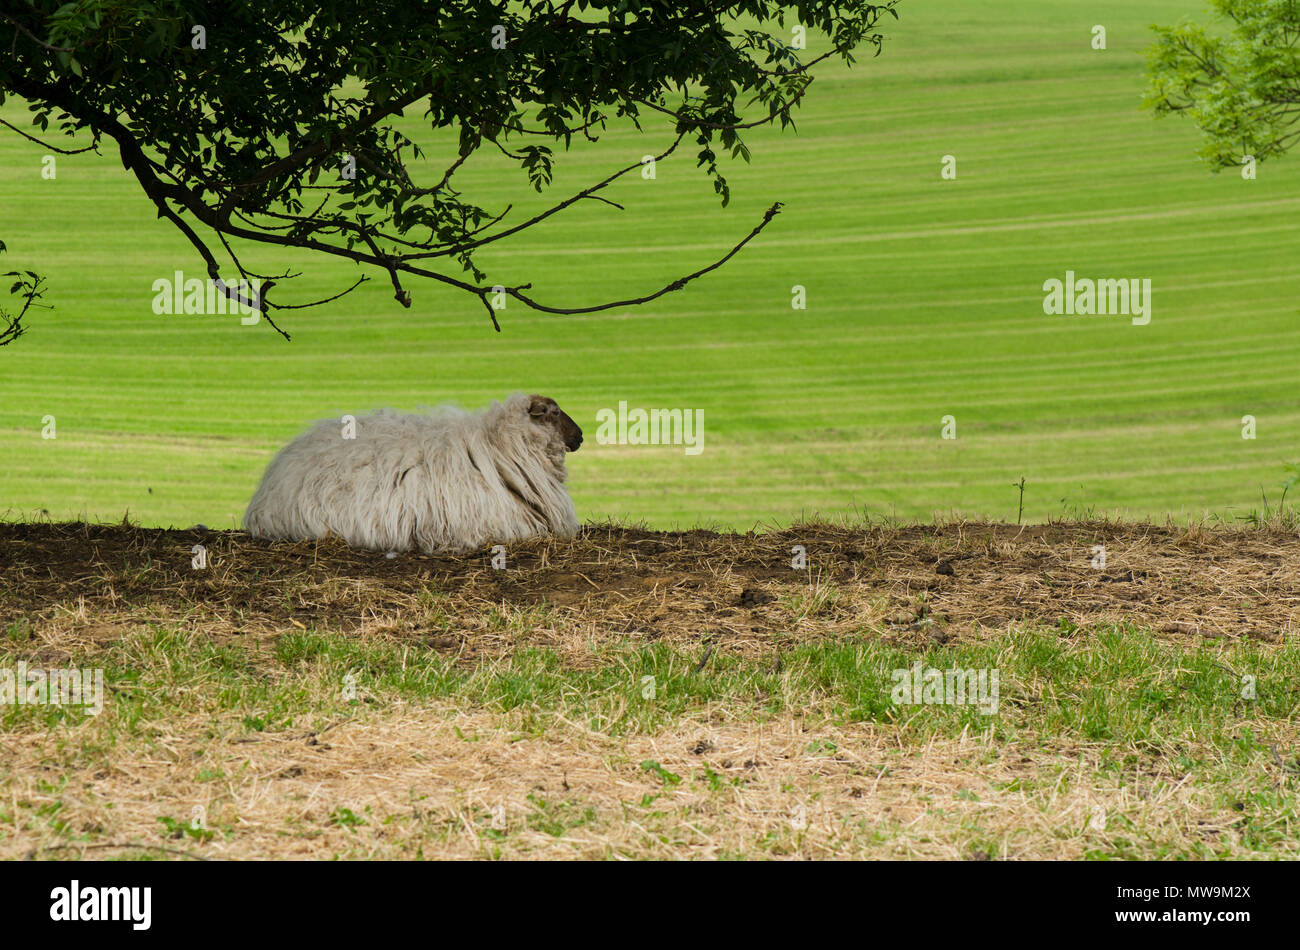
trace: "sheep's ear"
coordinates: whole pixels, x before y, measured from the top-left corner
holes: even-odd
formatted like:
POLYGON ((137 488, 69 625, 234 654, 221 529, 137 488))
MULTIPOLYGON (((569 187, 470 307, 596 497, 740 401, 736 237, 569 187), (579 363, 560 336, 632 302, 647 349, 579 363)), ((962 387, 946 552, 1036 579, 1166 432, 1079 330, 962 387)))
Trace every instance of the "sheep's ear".
POLYGON ((530 416, 537 417, 543 416, 547 413, 550 401, 548 398, 540 395, 532 395, 529 410, 530 416))

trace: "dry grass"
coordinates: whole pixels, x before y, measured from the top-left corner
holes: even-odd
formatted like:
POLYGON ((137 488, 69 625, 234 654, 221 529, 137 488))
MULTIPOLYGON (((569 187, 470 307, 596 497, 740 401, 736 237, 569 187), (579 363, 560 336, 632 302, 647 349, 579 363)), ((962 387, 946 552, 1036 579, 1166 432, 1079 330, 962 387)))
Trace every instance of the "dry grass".
POLYGON ((377 555, 330 544, 260 544, 238 533, 38 524, 0 525, 0 665, 106 666, 111 696, 100 718, 11 708, 0 732, 0 857, 132 856, 137 857, 859 857, 1004 858, 1300 856, 1294 832, 1300 545, 1295 531, 1096 523, 1046 525, 802 526, 769 534, 662 533, 594 525, 572 542, 538 542, 510 550, 507 570, 492 570, 488 553, 459 559, 377 555), (872 676, 914 659, 1003 669, 1003 712, 989 719, 957 710, 889 708, 872 676), (1245 673, 1261 680, 1258 704, 1235 695, 1245 673), (638 692, 646 670, 658 677, 657 699, 638 692), (191 569, 194 543, 208 548, 207 568, 191 569), (807 549, 808 570, 790 568, 793 546, 807 549), (1093 546, 1105 544, 1106 569, 1092 569, 1093 546), (356 692, 340 697, 340 679, 354 672, 356 692))
MULTIPOLYGON (((1108 751, 1100 744, 998 745, 970 733, 906 748, 887 727, 810 725, 788 715, 764 722, 686 721, 652 736, 610 738, 572 723, 557 723, 542 736, 525 737, 485 711, 466 712, 443 705, 419 710, 394 709, 367 722, 343 722, 322 736, 294 735, 241 744, 205 744, 181 733, 157 736, 165 754, 125 756, 106 770, 70 774, 61 789, 44 787, 40 770, 28 771, 7 789, 15 803, 52 807, 76 834, 45 832, 0 837, 0 858, 163 852, 210 858, 384 858, 437 857, 582 858, 783 857, 1066 859, 1097 855, 1143 857, 1182 853, 1189 843, 1237 855, 1250 826, 1243 803, 1251 791, 1231 788, 1236 801, 1224 808, 1219 789, 1206 788, 1163 761, 1114 772, 1100 767, 1108 751), (216 833, 209 841, 164 838, 160 817, 188 823, 197 815, 216 833), (202 783, 194 777, 205 769, 223 777, 202 783)), ((30 736, 9 752, 30 763, 40 762, 48 737, 30 736)), ((1278 830, 1284 843, 1272 856, 1296 858, 1300 852, 1291 822, 1278 830)))

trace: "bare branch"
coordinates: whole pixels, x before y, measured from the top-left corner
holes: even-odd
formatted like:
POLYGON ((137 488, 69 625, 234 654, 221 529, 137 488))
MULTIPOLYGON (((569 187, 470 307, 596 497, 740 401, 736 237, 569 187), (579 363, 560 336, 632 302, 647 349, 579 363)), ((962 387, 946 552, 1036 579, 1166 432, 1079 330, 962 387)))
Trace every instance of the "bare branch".
POLYGON ((743 239, 721 258, 709 265, 672 282, 656 292, 648 295, 584 308, 556 308, 543 305, 519 292, 529 286, 527 285, 512 289, 506 287, 506 292, 525 303, 532 308, 544 312, 558 314, 575 314, 595 312, 620 307, 637 305, 649 302, 668 293, 682 289, 688 283, 722 266, 763 230, 776 214, 780 212, 783 203, 777 202, 770 207, 759 224, 743 239))
POLYGON ((65 149, 51 145, 31 135, 4 119, 0 119, 0 124, 16 132, 25 138, 51 151, 66 155, 74 155, 93 150, 98 154, 98 142, 96 141, 85 147, 78 149, 65 149))
MULTIPOLYGON (((420 259, 444 256, 478 248, 510 236, 534 225, 602 189, 624 175, 643 166, 643 162, 639 161, 618 170, 606 178, 527 220, 513 227, 468 244, 457 245, 441 251, 410 255, 407 259, 420 259)), ((685 134, 684 131, 677 134, 671 145, 663 152, 654 157, 656 162, 663 160, 675 151, 685 134)))

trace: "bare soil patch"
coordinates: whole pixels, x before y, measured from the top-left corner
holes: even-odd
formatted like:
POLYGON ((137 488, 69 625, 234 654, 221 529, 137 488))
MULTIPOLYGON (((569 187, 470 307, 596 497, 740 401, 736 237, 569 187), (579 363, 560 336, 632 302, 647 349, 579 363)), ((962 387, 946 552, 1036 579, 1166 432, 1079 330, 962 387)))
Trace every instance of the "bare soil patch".
POLYGON ((200 626, 215 639, 270 637, 286 630, 314 628, 400 637, 471 659, 528 644, 563 648, 577 638, 590 642, 702 641, 747 654, 869 629, 895 642, 925 644, 1018 625, 1082 627, 1128 621, 1169 637, 1280 640, 1300 622, 1300 535, 1279 529, 1078 522, 1028 526, 982 523, 857 527, 810 524, 770 533, 658 532, 613 525, 589 525, 573 541, 538 541, 510 547, 505 570, 494 569, 490 550, 456 558, 358 551, 336 542, 267 543, 238 532, 144 529, 126 525, 0 524, 0 626, 26 625, 56 660, 62 633, 84 646, 142 622, 200 626), (195 544, 206 548, 206 568, 192 567, 195 544), (807 569, 793 569, 796 545, 806 551, 807 569))

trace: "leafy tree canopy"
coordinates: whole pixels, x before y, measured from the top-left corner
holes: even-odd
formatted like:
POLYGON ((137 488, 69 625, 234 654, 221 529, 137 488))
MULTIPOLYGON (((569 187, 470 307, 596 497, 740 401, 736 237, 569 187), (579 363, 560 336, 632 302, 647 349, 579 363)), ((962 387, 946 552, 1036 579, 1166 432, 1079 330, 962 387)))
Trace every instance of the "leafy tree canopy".
POLYGON ((1227 30, 1186 23, 1171 27, 1156 27, 1157 41, 1149 53, 1148 72, 1150 82, 1145 104, 1159 116, 1176 113, 1188 114, 1205 134, 1200 154, 1216 170, 1239 165, 1245 155, 1261 160, 1282 155, 1300 138, 1300 47, 1300 3, 1295 0, 1213 0, 1214 9, 1227 20, 1227 30))
MULTIPOLYGON (((255 275, 240 264, 229 237, 356 260, 390 279, 398 302, 411 305, 402 278, 420 277, 451 285, 488 303, 495 286, 533 309, 556 313, 586 312, 650 301, 723 264, 770 221, 779 203, 726 256, 652 293, 596 305, 566 308, 535 300, 527 283, 492 282, 474 261, 478 249, 520 233, 581 200, 607 201, 599 191, 641 165, 630 164, 524 220, 513 220, 512 208, 487 208, 455 187, 456 172, 480 149, 506 154, 533 189, 544 191, 551 181, 556 146, 568 147, 576 135, 594 141, 614 123, 662 122, 658 159, 689 149, 725 205, 731 193, 718 161, 723 153, 749 160, 743 131, 766 123, 785 125, 813 79, 812 66, 833 55, 851 63, 860 46, 880 51, 879 22, 896 3, 669 0, 550 0, 423 2, 412 0, 266 0, 222 2, 195 0, 9 0, 0 11, 0 102, 7 92, 28 100, 39 135, 88 133, 95 149, 106 135, 159 213, 190 240, 214 282, 238 276, 265 280, 258 302, 266 315, 284 307, 268 291, 290 274, 255 275), (393 127, 393 118, 418 109, 432 130, 454 130, 455 153, 432 156, 393 127), (830 38, 830 51, 812 58, 795 40, 796 28, 830 38)), ((243 300, 232 285, 218 284, 229 296, 243 300)))

